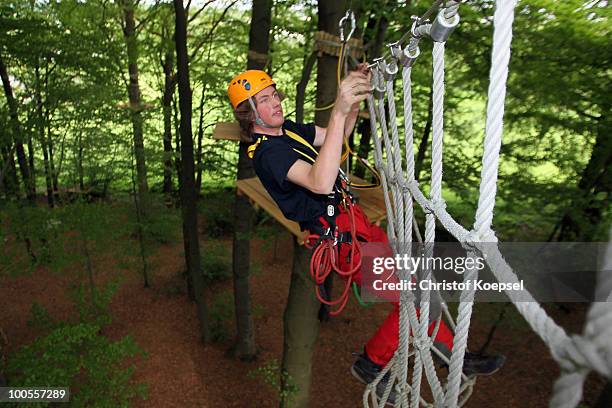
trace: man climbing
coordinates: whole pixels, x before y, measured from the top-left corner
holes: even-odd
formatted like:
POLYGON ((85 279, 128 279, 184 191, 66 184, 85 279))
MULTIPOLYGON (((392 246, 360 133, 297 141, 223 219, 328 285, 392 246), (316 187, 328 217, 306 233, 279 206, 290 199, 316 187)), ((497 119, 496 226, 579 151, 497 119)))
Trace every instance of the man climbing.
MULTIPOLYGON (((300 124, 284 119, 281 97, 272 78, 263 71, 249 70, 234 77, 228 85, 228 95, 241 129, 241 141, 251 143, 248 150, 257 175, 286 218, 298 222, 303 230, 308 230, 321 238, 332 238, 340 242, 339 267, 340 271, 352 271, 343 275, 348 284, 352 281, 361 284, 361 272, 355 266, 354 252, 350 246, 357 241, 388 243, 387 235, 381 228, 371 223, 345 190, 346 185, 339 176, 343 141, 353 131, 361 104, 371 91, 370 74, 366 64, 362 64, 341 81, 327 127, 323 128, 312 124, 300 124), (313 146, 320 147, 318 152, 313 146)), ((364 383, 371 383, 390 360, 398 346, 399 306, 395 301, 395 307, 367 343, 351 368, 352 375, 364 383)), ((504 364, 504 356, 485 356, 467 352, 462 369, 466 375, 490 375, 504 364)), ((448 357, 453 346, 453 333, 442 320, 433 344, 448 357)), ((377 387, 377 395, 381 398, 387 384, 384 378, 377 387)), ((319 286, 317 290, 322 302, 327 300, 323 289, 319 286)), ((396 395, 393 390, 387 402, 393 403, 396 395)), ((435 319, 429 326, 430 336, 435 327, 435 319)), ((324 245, 319 238, 317 245, 324 245)))

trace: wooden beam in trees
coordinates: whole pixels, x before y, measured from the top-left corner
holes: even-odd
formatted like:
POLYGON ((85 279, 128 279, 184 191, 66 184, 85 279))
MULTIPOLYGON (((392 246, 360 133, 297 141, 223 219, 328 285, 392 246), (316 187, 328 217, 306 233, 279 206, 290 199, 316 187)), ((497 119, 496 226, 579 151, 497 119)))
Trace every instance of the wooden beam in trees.
MULTIPOLYGON (((299 224, 285 218, 281 211, 258 178, 254 178, 237 180, 237 187, 238 193, 247 196, 253 205, 262 209, 269 214, 295 236, 301 245, 306 237, 306 233, 300 230, 299 224)), ((360 205, 371 222, 378 223, 386 218, 385 204, 382 189, 358 190, 360 205)), ((350 176, 351 180, 357 183, 365 183, 365 181, 354 176, 350 176)))
POLYGON ((213 134, 213 139, 218 140, 227 140, 240 141, 240 128, 238 122, 218 122, 215 127, 213 134))

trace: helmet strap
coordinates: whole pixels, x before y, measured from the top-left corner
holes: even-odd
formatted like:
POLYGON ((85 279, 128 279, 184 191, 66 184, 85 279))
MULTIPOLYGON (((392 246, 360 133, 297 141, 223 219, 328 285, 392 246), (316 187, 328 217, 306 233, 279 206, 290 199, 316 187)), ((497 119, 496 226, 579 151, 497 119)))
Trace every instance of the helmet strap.
POLYGON ((260 126, 268 128, 272 128, 274 127, 267 124, 263 121, 259 115, 255 105, 251 97, 247 97, 250 105, 252 109, 255 114, 255 123, 260 126))

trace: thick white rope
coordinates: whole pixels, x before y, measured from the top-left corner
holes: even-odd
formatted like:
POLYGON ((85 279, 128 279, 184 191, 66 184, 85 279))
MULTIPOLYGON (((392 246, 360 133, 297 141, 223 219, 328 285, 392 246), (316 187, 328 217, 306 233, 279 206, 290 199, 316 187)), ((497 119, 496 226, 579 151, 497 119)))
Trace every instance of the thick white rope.
MULTIPOLYGON (((410 91, 410 68, 403 68, 404 92, 404 112, 406 143, 406 178, 398 166, 399 151, 393 88, 388 84, 377 96, 378 107, 372 97, 368 98, 375 151, 376 166, 380 169, 392 237, 400 239, 411 235, 411 222, 412 200, 416 201, 428 215, 425 241, 433 242, 435 235, 435 218, 460 242, 470 244, 484 254, 487 263, 498 281, 516 283, 518 279, 497 248, 497 240, 491 228, 495 199, 500 147, 503 130, 503 117, 515 0, 497 0, 494 18, 494 36, 487 110, 487 118, 479 201, 473 230, 469 231, 455 221, 447 211, 441 198, 443 109, 443 77, 437 64, 441 60, 443 69, 443 44, 434 44, 434 120, 432 142, 432 183, 429 200, 423 194, 414 178, 414 163, 411 96, 410 91), (389 139, 385 117, 383 93, 387 93, 391 134, 389 139), (405 223, 398 223, 401 214, 396 212, 403 206, 406 211, 405 223), (378 138, 377 113, 380 119, 383 140, 378 138), (384 142, 387 162, 383 161, 381 146, 384 142), (397 198, 402 191, 406 200, 401 203, 397 198), (392 206, 389 189, 394 201, 392 206)), ((467 343, 474 294, 474 290, 462 292, 446 391, 442 389, 434 369, 430 349, 438 353, 427 333, 428 321, 428 302, 422 303, 419 317, 412 297, 402 297, 400 316, 400 346, 393 359, 364 393, 364 406, 368 406, 370 396, 375 407, 387 400, 391 387, 387 387, 381 402, 375 396, 376 385, 388 371, 391 385, 398 380, 396 406, 408 407, 407 394, 411 394, 410 407, 432 406, 420 396, 421 381, 423 368, 431 387, 436 406, 457 407, 464 405, 471 394, 474 379, 467 379, 462 373, 463 356, 467 343), (405 382, 410 327, 415 328, 413 340, 415 348, 412 387, 405 382)), ((609 244, 604 270, 608 272, 600 277, 598 289, 609 302, 594 303, 589 310, 583 334, 570 336, 552 320, 529 293, 506 292, 513 304, 534 330, 549 347, 554 358, 561 366, 562 374, 555 384, 550 407, 575 407, 580 401, 584 379, 591 369, 612 380, 612 344, 609 340, 612 335, 612 272, 612 244, 609 244)), ((448 2, 445 17, 451 20, 456 12, 457 2, 448 2)), ((430 31, 430 25, 417 27, 414 34, 423 35, 430 31)), ((475 271, 468 271, 464 279, 476 279, 475 271)), ((413 52, 419 39, 412 38, 409 46, 413 52)), ((448 316, 448 310, 443 303, 443 310, 448 316)), ((471 257, 476 253, 470 250, 471 257)))
POLYGON ((508 75, 512 35, 512 26, 514 18, 514 10, 517 0, 496 1, 496 9, 494 15, 494 27, 492 51, 492 61, 488 93, 484 148, 479 200, 475 218, 474 231, 484 232, 489 230, 492 222, 496 193, 496 187, 499 159, 499 153, 503 131, 503 119, 506 90, 506 83, 508 75))

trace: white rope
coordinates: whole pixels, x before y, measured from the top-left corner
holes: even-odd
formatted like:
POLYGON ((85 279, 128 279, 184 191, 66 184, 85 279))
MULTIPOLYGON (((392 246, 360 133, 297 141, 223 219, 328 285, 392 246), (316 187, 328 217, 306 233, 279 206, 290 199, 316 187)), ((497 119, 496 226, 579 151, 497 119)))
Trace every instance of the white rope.
POLYGON ((514 11, 516 0, 496 1, 496 9, 494 15, 494 25, 492 57, 488 95, 483 161, 481 176, 480 193, 474 228, 477 231, 488 231, 491 226, 496 194, 496 184, 498 171, 499 155, 503 130, 503 119, 506 90, 506 82, 508 75, 508 65, 510 57, 510 47, 512 36, 512 26, 514 18, 514 11))
MULTIPOLYGON (((442 163, 444 84, 444 42, 435 42, 433 52, 432 177, 429 198, 424 195, 414 177, 414 141, 411 86, 411 64, 402 68, 406 170, 402 169, 392 74, 383 79, 380 71, 375 69, 376 97, 368 96, 376 166, 380 171, 388 217, 390 238, 395 244, 394 252, 398 254, 397 240, 412 241, 413 213, 413 201, 419 204, 426 214, 425 246, 427 254, 432 255, 436 220, 460 242, 469 246, 468 255, 475 258, 477 251, 483 254, 490 269, 498 281, 512 284, 520 282, 500 253, 492 226, 503 124, 504 106, 514 11, 517 0, 496 0, 493 43, 479 200, 473 229, 469 232, 447 212, 442 196, 442 163), (384 94, 386 94, 389 124, 386 119, 384 94)), ((442 308, 456 334, 450 360, 434 347, 433 342, 440 324, 439 319, 430 338, 428 334, 431 296, 427 290, 422 293, 418 316, 412 292, 405 292, 401 294, 398 350, 374 382, 367 386, 363 399, 364 405, 377 407, 386 402, 396 382, 396 407, 433 407, 421 395, 421 384, 424 372, 431 389, 435 405, 441 407, 462 407, 471 394, 476 379, 467 377, 462 373, 476 285, 467 285, 472 289, 461 292, 456 326, 444 302, 442 308), (447 382, 444 387, 439 380, 433 363, 432 351, 450 365, 447 382), (376 397, 376 387, 387 373, 389 378, 382 400, 376 397), (407 381, 409 356, 414 356, 411 385, 407 381), (410 338, 411 327, 415 333, 410 338)), ((519 312, 550 349, 553 357, 560 365, 562 372, 554 386, 550 407, 574 407, 580 402, 584 380, 591 370, 612 380, 612 284, 612 242, 608 247, 604 273, 599 278, 597 299, 609 301, 593 304, 589 310, 583 334, 570 336, 552 320, 528 292, 505 292, 519 312)), ((421 36, 429 35, 432 25, 426 24, 415 27, 408 48, 412 57, 418 55, 418 42, 421 36)), ((443 11, 445 19, 456 21, 459 1, 448 1, 443 11)), ((477 279, 477 270, 465 272, 464 282, 477 279)), ((422 278, 426 280, 431 271, 425 270, 422 278)))

